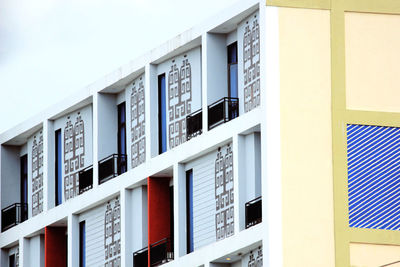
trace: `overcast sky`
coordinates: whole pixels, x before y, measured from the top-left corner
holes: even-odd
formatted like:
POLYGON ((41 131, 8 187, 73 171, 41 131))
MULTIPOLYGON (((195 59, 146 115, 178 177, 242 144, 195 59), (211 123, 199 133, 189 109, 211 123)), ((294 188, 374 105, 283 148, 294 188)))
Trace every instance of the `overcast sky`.
POLYGON ((218 13, 238 0, 111 0, 0 0, 0 133, 25 120, 100 78, 106 74, 191 27, 218 13))

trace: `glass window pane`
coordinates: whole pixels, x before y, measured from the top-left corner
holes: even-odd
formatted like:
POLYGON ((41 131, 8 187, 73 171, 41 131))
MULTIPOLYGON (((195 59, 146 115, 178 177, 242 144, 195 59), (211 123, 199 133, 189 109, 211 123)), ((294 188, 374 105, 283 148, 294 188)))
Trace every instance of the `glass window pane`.
POLYGON ((229 80, 230 90, 230 97, 234 97, 237 98, 238 96, 238 65, 236 64, 231 64, 229 70, 229 74, 230 82, 229 80))
POLYGON ((228 64, 237 63, 237 42, 235 42, 228 46, 228 64))
POLYGON ((158 79, 159 85, 159 152, 160 154, 166 151, 167 149, 167 134, 166 113, 166 93, 165 74, 161 74, 163 75, 159 75, 158 79))

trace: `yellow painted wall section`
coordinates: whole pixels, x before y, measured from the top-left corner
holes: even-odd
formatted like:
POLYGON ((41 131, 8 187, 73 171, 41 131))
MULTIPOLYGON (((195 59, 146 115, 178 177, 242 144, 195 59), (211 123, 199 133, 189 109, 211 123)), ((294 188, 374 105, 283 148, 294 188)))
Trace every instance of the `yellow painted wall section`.
POLYGON ((318 10, 287 8, 279 8, 280 62, 281 105, 282 185, 283 247, 284 267, 326 267, 335 266, 334 251, 334 223, 333 200, 331 101, 330 20, 330 12, 325 10, 318 10))
POLYGON ((347 108, 352 109, 378 111, 400 112, 400 106, 400 15, 373 14, 365 13, 345 13, 345 20, 346 70, 346 92, 347 108))
POLYGON ((377 267, 381 266, 396 267, 400 267, 400 246, 380 245, 371 244, 352 243, 350 246, 350 257, 351 267, 377 267))

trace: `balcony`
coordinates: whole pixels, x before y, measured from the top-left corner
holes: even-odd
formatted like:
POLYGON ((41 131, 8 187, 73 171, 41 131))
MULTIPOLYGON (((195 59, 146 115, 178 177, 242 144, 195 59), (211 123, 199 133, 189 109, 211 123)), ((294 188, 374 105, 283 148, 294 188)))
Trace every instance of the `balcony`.
POLYGON ((210 130, 237 117, 239 116, 239 99, 237 98, 225 97, 221 99, 208 106, 208 129, 210 130))
POLYGON ((92 165, 80 171, 79 172, 79 194, 81 194, 88 190, 92 189, 93 185, 93 167, 92 165))
POLYGON ((133 254, 133 266, 136 267, 148 267, 148 248, 146 247, 138 251, 133 254))
MULTIPOLYGON (((174 259, 173 246, 171 241, 168 237, 154 243, 150 245, 150 267, 161 265, 168 262, 172 261, 174 259)), ((148 248, 146 247, 134 253, 133 256, 134 267, 147 267, 148 261, 148 248)))
POLYGON ((187 140, 189 140, 193 138, 202 133, 202 110, 200 109, 192 113, 186 117, 186 126, 187 140))
POLYGON ((99 177, 99 184, 101 184, 121 174, 126 172, 127 168, 127 156, 124 154, 113 154, 99 161, 98 165, 99 177))
POLYGON ((246 229, 255 225, 261 222, 262 222, 262 201, 261 196, 251 201, 250 201, 245 204, 245 227, 246 229))
POLYGON ((168 237, 150 245, 150 266, 157 266, 168 262, 173 260, 174 256, 172 244, 170 239, 168 237))
POLYGON ((28 207, 27 203, 15 203, 3 209, 2 210, 2 232, 7 230, 16 225, 19 224, 24 221, 28 218, 28 207))

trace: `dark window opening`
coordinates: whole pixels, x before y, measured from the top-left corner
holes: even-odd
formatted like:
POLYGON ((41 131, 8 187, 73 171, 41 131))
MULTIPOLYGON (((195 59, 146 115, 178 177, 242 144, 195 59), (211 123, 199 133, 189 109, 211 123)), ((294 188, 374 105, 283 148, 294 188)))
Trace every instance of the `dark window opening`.
POLYGON ((120 164, 118 164, 118 174, 121 174, 126 172, 127 170, 126 163, 126 106, 124 101, 123 103, 119 104, 118 107, 118 154, 122 156, 118 159, 121 161, 125 161, 125 162, 120 162, 120 164))
POLYGON ((15 254, 13 254, 9 256, 9 267, 16 267, 15 256, 15 254))
POLYGON ((86 229, 85 228, 85 221, 81 221, 79 225, 79 266, 82 267, 86 267, 86 242, 85 233, 86 229))
POLYGON ((62 158, 61 143, 61 129, 58 129, 55 133, 55 204, 56 206, 61 204, 62 202, 62 167, 61 162, 62 158))
MULTIPOLYGON (((28 203, 28 166, 27 155, 25 155, 20 158, 20 177, 21 181, 20 182, 20 198, 22 206, 23 206, 28 203)), ((22 212, 21 221, 25 221, 27 218, 27 214, 22 212)))
POLYGON ((228 96, 233 98, 237 98, 238 96, 238 71, 237 50, 237 42, 233 43, 227 47, 228 59, 228 96))
POLYGON ((191 169, 187 171, 186 172, 186 202, 187 228, 187 253, 190 253, 194 251, 193 232, 193 170, 191 169))
POLYGON ((171 246, 173 252, 174 244, 174 201, 173 190, 173 186, 172 186, 168 188, 170 189, 170 193, 169 191, 170 194, 170 234, 171 246))
POLYGON ((158 117, 159 139, 159 155, 167 150, 167 135, 166 114, 166 88, 165 73, 158 76, 158 117))

